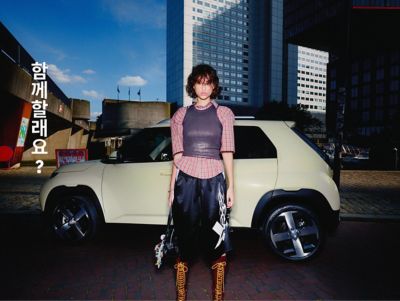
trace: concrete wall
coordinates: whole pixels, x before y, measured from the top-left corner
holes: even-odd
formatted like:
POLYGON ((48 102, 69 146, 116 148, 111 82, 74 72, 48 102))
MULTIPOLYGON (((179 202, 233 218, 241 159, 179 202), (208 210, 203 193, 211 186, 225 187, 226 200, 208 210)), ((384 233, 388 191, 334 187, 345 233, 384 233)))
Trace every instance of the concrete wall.
POLYGON ((72 115, 73 119, 80 119, 89 120, 90 118, 90 102, 86 100, 78 99, 71 99, 72 101, 72 115))
POLYGON ((0 90, 3 90, 17 97, 26 101, 32 102, 34 100, 32 94, 31 96, 32 90, 31 91, 32 84, 32 79, 31 75, 24 70, 20 68, 14 63, 3 55, 0 55, 0 70, 1 68, 0 77, 0 90))
POLYGON ((103 107, 102 120, 103 130, 142 128, 153 125, 164 119, 170 118, 170 103, 162 102, 153 102, 123 101, 105 99, 103 102, 103 107))
POLYGON ((88 144, 88 132, 82 129, 81 129, 70 136, 69 139, 67 147, 68 149, 87 148, 88 144))
POLYGON ((36 155, 31 154, 34 150, 33 146, 24 150, 22 161, 26 161, 47 160, 55 160, 55 149, 63 149, 68 148, 68 144, 72 129, 68 127, 68 129, 61 130, 46 138, 45 140, 47 144, 46 147, 48 154, 44 155, 40 154, 36 155))

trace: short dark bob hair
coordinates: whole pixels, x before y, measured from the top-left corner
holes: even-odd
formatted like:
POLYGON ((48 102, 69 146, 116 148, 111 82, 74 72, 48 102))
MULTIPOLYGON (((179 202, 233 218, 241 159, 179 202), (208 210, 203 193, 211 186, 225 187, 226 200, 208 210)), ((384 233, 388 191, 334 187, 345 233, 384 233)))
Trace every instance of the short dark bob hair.
POLYGON ((207 81, 207 83, 215 85, 210 98, 213 99, 217 98, 220 93, 219 80, 217 73, 215 69, 209 65, 205 64, 200 64, 193 67, 191 73, 188 77, 187 81, 186 90, 189 96, 193 98, 198 97, 194 89, 194 84, 202 82, 203 79, 207 81))

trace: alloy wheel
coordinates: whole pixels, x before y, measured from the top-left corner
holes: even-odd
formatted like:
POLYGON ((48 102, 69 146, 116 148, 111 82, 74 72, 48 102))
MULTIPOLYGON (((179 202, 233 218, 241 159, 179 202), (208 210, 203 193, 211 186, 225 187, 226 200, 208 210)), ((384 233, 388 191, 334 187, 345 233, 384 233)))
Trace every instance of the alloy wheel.
POLYGON ((274 211, 270 216, 266 224, 266 234, 273 251, 283 258, 294 261, 300 261, 311 257, 317 253, 321 245, 322 235, 317 219, 314 216, 311 211, 301 206, 289 205, 280 208, 274 211))
POLYGON ((86 203, 80 199, 76 197, 70 197, 61 201, 54 207, 52 219, 53 221, 53 228, 56 235, 60 238, 64 240, 73 241, 80 241, 85 239, 89 236, 91 231, 93 227, 93 223, 92 218, 86 203))

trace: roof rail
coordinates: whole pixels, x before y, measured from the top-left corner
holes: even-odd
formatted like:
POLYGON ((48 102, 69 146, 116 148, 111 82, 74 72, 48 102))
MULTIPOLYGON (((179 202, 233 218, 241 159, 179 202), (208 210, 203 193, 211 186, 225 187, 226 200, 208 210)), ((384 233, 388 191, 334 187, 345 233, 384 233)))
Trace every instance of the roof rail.
POLYGON ((243 120, 255 119, 255 117, 253 116, 235 116, 235 119, 245 119, 243 120))

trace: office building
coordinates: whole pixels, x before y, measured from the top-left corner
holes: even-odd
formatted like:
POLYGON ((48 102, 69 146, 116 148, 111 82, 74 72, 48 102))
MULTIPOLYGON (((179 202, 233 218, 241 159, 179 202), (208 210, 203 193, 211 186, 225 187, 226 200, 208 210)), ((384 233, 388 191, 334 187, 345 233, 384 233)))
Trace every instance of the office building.
POLYGON ((236 111, 249 112, 263 106, 267 102, 274 100, 282 102, 283 96, 282 77, 283 63, 283 23, 282 16, 283 12, 282 1, 216 0, 203 1, 199 0, 178 0, 167 2, 167 102, 175 102, 179 106, 188 106, 192 101, 185 92, 185 84, 193 66, 202 63, 210 64, 218 71, 222 92, 218 100, 222 104, 227 105, 236 111))
MULTIPOLYGON (((400 91, 400 42, 395 33, 400 24, 400 1, 341 0, 337 1, 319 0, 284 0, 284 16, 285 42, 330 52, 327 79, 327 102, 326 107, 327 129, 329 137, 335 137, 337 122, 337 113, 340 99, 339 94, 341 89, 345 91, 344 140, 353 143, 369 144, 370 137, 393 131, 400 105, 399 99, 400 91)), ((289 71, 287 77, 291 76, 289 71)))

